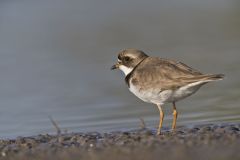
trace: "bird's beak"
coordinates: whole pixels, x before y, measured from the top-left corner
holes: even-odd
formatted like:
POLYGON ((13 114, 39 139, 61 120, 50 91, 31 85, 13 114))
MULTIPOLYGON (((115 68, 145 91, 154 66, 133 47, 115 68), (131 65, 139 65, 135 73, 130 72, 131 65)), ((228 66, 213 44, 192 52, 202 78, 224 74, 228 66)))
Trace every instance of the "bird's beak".
POLYGON ((119 62, 118 63, 112 66, 111 69, 111 70, 118 69, 120 65, 119 62))

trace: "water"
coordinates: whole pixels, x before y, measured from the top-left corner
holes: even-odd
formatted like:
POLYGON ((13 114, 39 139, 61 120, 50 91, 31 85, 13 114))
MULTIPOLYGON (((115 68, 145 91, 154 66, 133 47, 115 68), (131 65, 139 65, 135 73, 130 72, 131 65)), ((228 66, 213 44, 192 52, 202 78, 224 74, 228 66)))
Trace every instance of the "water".
MULTIPOLYGON (((211 123, 240 122, 240 116, 240 84, 239 80, 240 76, 240 2, 232 0, 227 1, 219 0, 208 1, 178 0, 169 2, 134 0, 130 2, 126 0, 114 2, 101 0, 95 1, 46 1, 0 1, 0 71, 1 75, 0 86, 0 138, 8 138, 56 132, 49 119, 49 115, 58 123, 61 129, 70 132, 83 132, 94 131, 105 132, 138 128, 140 123, 139 117, 144 119, 148 127, 157 127, 159 115, 157 108, 153 105, 142 102, 129 92, 123 78, 123 74, 118 71, 110 71, 110 67, 116 60, 117 52, 125 48, 135 48, 142 49, 150 55, 176 59, 182 61, 195 68, 207 73, 223 73, 227 75, 223 81, 206 85, 196 94, 178 103, 177 106, 179 113, 178 125, 189 125, 211 123)), ((164 109, 166 117, 163 125, 170 127, 172 119, 170 105, 165 105, 164 109)))

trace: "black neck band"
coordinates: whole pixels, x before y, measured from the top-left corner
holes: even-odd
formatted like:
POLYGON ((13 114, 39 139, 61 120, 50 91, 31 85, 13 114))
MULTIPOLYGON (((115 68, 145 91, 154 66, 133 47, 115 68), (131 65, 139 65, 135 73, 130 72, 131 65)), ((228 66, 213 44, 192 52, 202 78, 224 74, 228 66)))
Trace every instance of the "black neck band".
POLYGON ((125 80, 125 81, 129 88, 130 86, 130 79, 132 76, 134 70, 148 57, 146 57, 138 63, 133 69, 131 72, 126 75, 125 80))

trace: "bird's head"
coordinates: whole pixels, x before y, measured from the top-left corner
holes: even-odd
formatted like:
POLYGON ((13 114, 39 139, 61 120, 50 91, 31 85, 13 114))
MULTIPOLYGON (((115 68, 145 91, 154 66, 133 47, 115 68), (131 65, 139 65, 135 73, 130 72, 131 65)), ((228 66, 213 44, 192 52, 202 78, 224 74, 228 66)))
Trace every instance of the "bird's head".
POLYGON ((118 55, 118 62, 110 68, 113 70, 114 69, 118 69, 118 68, 123 71, 125 75, 128 75, 142 60, 148 57, 143 51, 135 49, 125 49, 127 50, 122 50, 118 55))

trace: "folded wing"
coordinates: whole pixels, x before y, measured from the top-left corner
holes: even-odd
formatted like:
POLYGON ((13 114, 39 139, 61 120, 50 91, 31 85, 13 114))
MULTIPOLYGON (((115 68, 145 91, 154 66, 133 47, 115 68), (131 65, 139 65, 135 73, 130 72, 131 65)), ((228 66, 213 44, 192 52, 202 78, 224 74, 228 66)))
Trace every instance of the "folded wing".
POLYGON ((172 60, 161 59, 161 58, 148 57, 148 58, 138 66, 137 67, 132 75, 133 83, 137 83, 147 89, 153 85, 158 87, 159 90, 177 89, 178 88, 185 85, 196 82, 202 81, 203 84, 208 82, 222 79, 224 75, 220 74, 214 75, 216 74, 203 74, 200 72, 192 68, 181 62, 177 62, 172 60))

